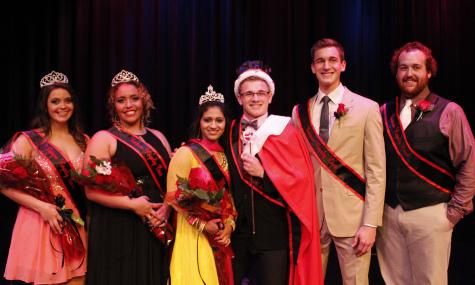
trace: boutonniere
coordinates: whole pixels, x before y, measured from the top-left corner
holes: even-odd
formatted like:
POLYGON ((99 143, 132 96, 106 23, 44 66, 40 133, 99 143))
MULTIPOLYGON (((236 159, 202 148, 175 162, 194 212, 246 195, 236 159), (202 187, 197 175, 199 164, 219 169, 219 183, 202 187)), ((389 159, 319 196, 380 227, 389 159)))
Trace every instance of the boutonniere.
POLYGON ((338 106, 337 110, 334 113, 335 118, 340 122, 342 117, 346 115, 349 109, 343 103, 339 103, 338 106))
POLYGON ((423 100, 419 102, 419 103, 416 107, 416 112, 415 116, 416 120, 417 121, 421 119, 424 113, 427 113, 433 110, 434 108, 434 104, 431 103, 427 100, 423 100))

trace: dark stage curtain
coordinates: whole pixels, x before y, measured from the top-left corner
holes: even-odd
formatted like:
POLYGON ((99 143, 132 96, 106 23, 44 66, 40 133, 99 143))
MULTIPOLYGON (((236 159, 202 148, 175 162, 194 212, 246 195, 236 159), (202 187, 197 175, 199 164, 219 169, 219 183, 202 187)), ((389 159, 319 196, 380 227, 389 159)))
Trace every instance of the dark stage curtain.
MULTIPOLYGON (((352 90, 382 103, 397 94, 398 89, 389 70, 389 61, 393 51, 407 41, 418 40, 431 47, 440 67, 438 76, 431 79, 431 90, 462 105, 471 123, 475 128, 475 113, 470 110, 472 72, 471 68, 475 63, 475 2, 470 0, 396 0, 392 1, 296 0, 95 0, 45 0, 41 1, 16 1, 2 12, 6 22, 2 34, 4 83, 3 106, 0 119, 3 124, 0 140, 1 145, 18 130, 27 129, 35 110, 40 78, 53 69, 67 74, 80 99, 85 130, 91 135, 96 131, 110 126, 106 108, 106 92, 113 76, 123 68, 134 72, 149 89, 157 108, 151 126, 159 129, 167 136, 173 148, 186 139, 193 112, 199 97, 210 83, 224 95, 233 114, 238 116, 240 108, 234 98, 233 89, 236 68, 246 59, 262 59, 272 67, 272 76, 276 83, 276 94, 270 109, 272 113, 289 115, 294 104, 304 101, 317 91, 316 81, 310 70, 310 49, 313 42, 322 37, 333 37, 343 43, 346 52, 347 68, 342 77, 342 82, 352 90)), ((475 236, 470 230, 475 224, 474 215, 470 215, 458 224, 454 232, 450 284, 475 284, 475 272, 468 267, 475 253, 473 243, 475 236)), ((2 196, 0 200, 0 273, 2 273, 9 242, 9 234, 15 213, 14 206, 2 196)), ((326 283, 338 284, 338 277, 330 271, 326 283)), ((373 285, 381 282, 375 277, 373 285)))

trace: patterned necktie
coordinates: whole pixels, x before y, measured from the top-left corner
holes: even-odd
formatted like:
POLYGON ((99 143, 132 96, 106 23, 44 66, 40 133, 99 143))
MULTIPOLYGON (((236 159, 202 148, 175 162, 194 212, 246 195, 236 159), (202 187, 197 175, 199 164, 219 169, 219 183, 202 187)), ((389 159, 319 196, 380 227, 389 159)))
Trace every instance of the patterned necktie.
POLYGON ((329 138, 329 108, 328 103, 331 99, 327 96, 324 96, 321 101, 323 102, 323 104, 320 117, 320 121, 319 134, 325 143, 327 143, 329 138))
POLYGON ((405 130, 410 123, 412 118, 411 109, 412 100, 410 99, 406 99, 405 104, 400 114, 400 119, 403 129, 405 130))
POLYGON ((257 130, 258 126, 257 128, 257 120, 247 121, 249 120, 242 119, 241 122, 242 130, 244 130, 248 127, 250 127, 254 129, 255 130, 257 130))

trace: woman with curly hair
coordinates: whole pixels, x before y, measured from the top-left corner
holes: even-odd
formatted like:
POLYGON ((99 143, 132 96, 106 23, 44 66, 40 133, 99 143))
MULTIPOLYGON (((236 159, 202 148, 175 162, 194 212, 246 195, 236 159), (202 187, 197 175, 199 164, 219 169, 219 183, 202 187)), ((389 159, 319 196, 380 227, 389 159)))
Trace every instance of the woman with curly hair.
POLYGON ((93 136, 86 151, 85 165, 89 165, 92 155, 98 159, 128 166, 136 180, 141 182, 143 196, 131 197, 120 194, 113 194, 99 189, 86 187, 86 197, 92 201, 89 234, 88 284, 155 284, 153 285, 166 284, 168 279, 168 250, 164 244, 152 234, 143 222, 147 220, 157 226, 165 226, 171 209, 163 203, 163 196, 166 191, 166 174, 170 157, 170 147, 164 135, 157 130, 145 127, 149 120, 150 111, 154 108, 151 97, 146 88, 133 73, 123 70, 113 78, 108 95, 108 104, 113 125, 110 129, 100 131, 93 136))

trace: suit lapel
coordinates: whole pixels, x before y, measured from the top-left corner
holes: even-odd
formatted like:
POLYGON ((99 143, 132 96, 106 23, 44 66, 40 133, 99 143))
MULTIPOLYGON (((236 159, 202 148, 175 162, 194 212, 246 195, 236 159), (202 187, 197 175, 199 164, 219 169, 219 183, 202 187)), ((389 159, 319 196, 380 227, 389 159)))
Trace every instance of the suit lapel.
POLYGON ((341 130, 341 124, 344 124, 344 122, 351 119, 351 113, 354 108, 354 99, 350 91, 345 87, 344 86, 345 90, 343 94, 342 102, 348 110, 348 112, 345 116, 345 117, 340 119, 341 121, 337 119, 335 119, 330 135, 328 142, 328 146, 333 149, 334 143, 338 143, 335 141, 339 136, 339 134, 341 130))

